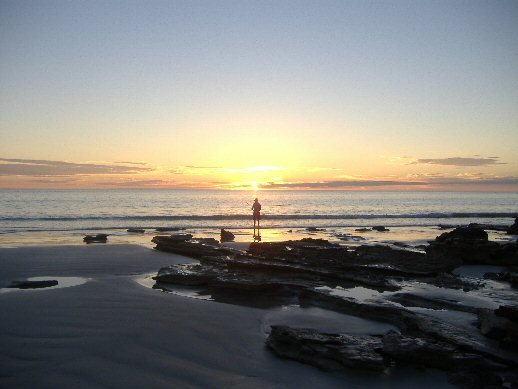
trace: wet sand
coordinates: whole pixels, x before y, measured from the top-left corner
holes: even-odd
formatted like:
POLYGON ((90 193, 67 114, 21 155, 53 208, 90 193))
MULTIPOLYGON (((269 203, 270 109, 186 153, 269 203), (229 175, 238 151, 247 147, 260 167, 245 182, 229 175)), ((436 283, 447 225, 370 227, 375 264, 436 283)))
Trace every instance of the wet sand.
POLYGON ((184 263, 192 261, 182 256, 158 252, 136 245, 109 245, 25 247, 0 249, 0 286, 4 287, 12 281, 38 277, 79 277, 87 280, 74 286, 36 290, 2 290, 0 294, 0 388, 36 387, 41 388, 71 387, 88 388, 106 387, 153 388, 233 387, 244 388, 327 388, 346 387, 359 388, 450 387, 444 373, 432 370, 410 369, 375 374, 352 371, 337 373, 323 372, 311 366, 278 358, 264 344, 270 324, 282 321, 316 324, 320 322, 331 330, 344 326, 372 332, 385 331, 375 322, 366 324, 352 321, 346 316, 315 309, 306 312, 296 308, 260 309, 185 297, 150 289, 139 283, 146 274, 155 273, 160 267, 175 263, 184 263))

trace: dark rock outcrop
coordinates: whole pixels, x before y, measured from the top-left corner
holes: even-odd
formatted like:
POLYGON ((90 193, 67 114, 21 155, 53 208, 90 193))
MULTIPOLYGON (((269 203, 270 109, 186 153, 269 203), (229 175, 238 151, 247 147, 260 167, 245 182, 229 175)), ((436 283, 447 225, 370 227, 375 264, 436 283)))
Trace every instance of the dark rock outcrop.
POLYGON ((478 312, 478 320, 481 333, 486 336, 495 339, 503 339, 507 335, 506 327, 510 321, 503 317, 498 317, 493 310, 489 309, 480 309, 478 312))
POLYGON ((211 246, 218 247, 220 246, 220 242, 217 240, 213 238, 194 238, 193 240, 197 242, 202 244, 211 246))
POLYGON ((319 333, 312 329, 297 329, 284 326, 273 326, 267 341, 268 346, 282 357, 293 359, 327 370, 350 368, 379 371, 394 365, 409 364, 451 371, 451 380, 461 386, 470 380, 464 373, 474 370, 487 372, 480 379, 489 382, 496 377, 495 372, 510 372, 518 367, 518 356, 515 351, 518 346, 517 309, 510 304, 493 311, 470 306, 471 299, 462 300, 462 292, 482 287, 483 281, 463 278, 449 272, 488 246, 491 259, 500 253, 504 259, 515 255, 512 247, 488 241, 481 232, 457 232, 432 243, 433 248, 425 253, 378 245, 374 246, 345 247, 322 239, 307 239, 281 242, 251 243, 247 254, 216 245, 203 244, 201 239, 181 239, 167 236, 154 238, 157 248, 197 258, 200 264, 175 265, 161 269, 155 278, 157 288, 170 288, 174 291, 174 285, 195 286, 218 301, 253 306, 278 306, 282 304, 296 304, 302 307, 317 307, 390 324, 399 330, 382 336, 319 333), (454 294, 438 293, 434 296, 428 295, 429 284, 444 288, 458 289, 454 294), (446 315, 437 310, 457 311, 446 315), (361 297, 366 288, 370 288, 367 297, 361 297), (477 315, 480 323, 478 329, 475 324, 477 315), (382 293, 404 289, 399 293, 382 293), (419 293, 412 293, 413 285, 419 293))
POLYGON ((509 349, 518 349, 518 321, 516 316, 518 311, 517 307, 506 306, 502 306, 493 311, 489 309, 483 309, 478 312, 479 325, 481 333, 486 336, 493 339, 499 340, 502 347, 509 349))
POLYGON ((390 230, 383 226, 374 226, 373 225, 372 230, 380 232, 386 232, 390 230))
POLYGON ((213 257, 218 257, 222 255, 227 255, 235 253, 232 250, 214 245, 211 240, 209 245, 202 242, 197 242, 192 240, 192 234, 177 234, 179 235, 161 236, 157 236, 153 237, 152 242, 156 244, 155 248, 156 250, 170 252, 198 259, 204 256, 213 257))
POLYGON ((516 306, 501 305, 501 306, 494 311, 497 316, 504 317, 514 322, 518 323, 518 307, 516 306))
POLYGON ((484 274, 484 279, 496 280, 509 282, 513 287, 518 287, 518 272, 501 272, 499 273, 489 272, 484 274))
POLYGON ((171 283, 176 285, 199 286, 204 286, 215 280, 221 274, 215 268, 198 264, 180 264, 177 265, 161 268, 157 274, 153 279, 160 283, 171 283))
MULTIPOLYGON (((269 336, 266 341, 267 346, 281 357, 295 360, 315 366, 328 371, 339 370, 347 368, 376 371, 381 371, 389 367, 391 363, 402 364, 453 371, 460 369, 481 369, 487 371, 503 369, 502 365, 488 360, 481 355, 464 351, 452 344, 438 340, 420 337, 406 336, 394 331, 389 331, 384 337, 367 335, 336 334, 322 333, 313 329, 301 328, 296 328, 280 325, 273 325, 269 336)), ((458 377, 459 382, 464 381, 458 377)))
POLYGON ((265 344, 281 357, 296 360, 316 366, 327 371, 339 370, 345 367, 358 369, 380 371, 386 367, 384 358, 379 351, 383 346, 381 338, 373 336, 368 336, 341 334, 330 334, 320 333, 312 329, 299 329, 279 325, 271 327, 271 332, 265 344))
POLYGON ((107 241, 108 234, 99 234, 95 235, 88 235, 83 238, 83 241, 87 243, 106 243, 107 241))
POLYGON ((351 234, 333 234, 335 235, 333 236, 342 241, 363 241, 366 239, 360 236, 356 236, 351 234))
POLYGON ((445 242, 460 241, 465 243, 469 243, 475 241, 488 241, 488 235, 486 231, 481 228, 475 227, 458 227, 451 231, 443 233, 434 240, 437 242, 445 242))
POLYGON ((157 227, 155 230, 158 232, 165 232, 180 231, 185 229, 186 228, 178 227, 157 227))
POLYGON ((478 228, 486 230, 497 231, 504 231, 504 232, 508 230, 508 227, 500 225, 487 224, 475 223, 470 223, 468 226, 468 228, 478 228))
POLYGON ((358 228, 354 230, 357 232, 366 232, 373 231, 369 228, 358 228))
POLYGON ((233 233, 224 229, 221 229, 220 235, 221 239, 220 239, 222 243, 225 242, 229 242, 234 241, 235 237, 233 233))
POLYGON ((406 307, 418 307, 436 310, 448 310, 465 312, 472 313, 478 313, 478 309, 467 305, 464 305, 454 301, 443 299, 420 296, 415 294, 405 293, 396 293, 389 298, 390 300, 398 303, 406 307))
POLYGON ((502 244, 488 240, 487 232, 480 228, 460 227, 448 232, 444 233, 437 237, 426 249, 426 253, 432 261, 451 259, 459 260, 466 264, 508 265, 518 265, 518 245, 511 243, 502 244))
POLYGON ((466 367, 469 365, 483 366, 488 364, 481 355, 459 352, 454 345, 431 339, 405 336, 394 331, 391 331, 383 337, 383 348, 382 353, 397 361, 425 367, 429 367, 447 370, 460 366, 466 367))
POLYGON ((50 280, 32 281, 27 280, 23 281, 13 281, 8 287, 7 285, 8 288, 29 289, 34 289, 45 288, 54 286, 58 285, 58 281, 56 280, 50 280))
POLYGON ((514 222, 514 224, 510 226, 507 230, 507 233, 510 234, 514 235, 518 235, 518 217, 517 217, 514 222))

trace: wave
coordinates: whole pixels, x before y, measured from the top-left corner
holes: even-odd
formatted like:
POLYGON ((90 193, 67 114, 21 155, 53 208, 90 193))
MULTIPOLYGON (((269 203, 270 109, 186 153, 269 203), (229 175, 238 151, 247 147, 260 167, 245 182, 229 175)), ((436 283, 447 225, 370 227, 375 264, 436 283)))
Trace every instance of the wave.
MULTIPOLYGON (((461 212, 453 213, 432 213, 410 214, 356 214, 334 215, 312 214, 272 215, 265 214, 261 215, 263 220, 339 220, 380 219, 443 219, 466 218, 514 218, 518 216, 516 212, 512 213, 508 212, 469 212, 465 213, 461 212)), ((61 221, 65 222, 72 221, 144 221, 202 221, 249 220, 253 216, 249 214, 227 214, 225 215, 130 215, 120 216, 116 215, 104 216, 91 216, 25 217, 0 217, 0 221, 44 221, 57 222, 61 221)))

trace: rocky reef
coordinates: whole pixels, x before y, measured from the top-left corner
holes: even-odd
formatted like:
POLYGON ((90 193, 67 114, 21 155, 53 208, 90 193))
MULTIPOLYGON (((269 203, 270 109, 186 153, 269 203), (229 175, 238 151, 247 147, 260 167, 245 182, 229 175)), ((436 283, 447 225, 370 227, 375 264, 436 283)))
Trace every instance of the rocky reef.
POLYGON ((514 273, 518 264, 517 245, 513 243, 500 243, 489 241, 486 231, 478 227, 455 229, 440 235, 422 251, 375 245, 350 246, 332 243, 326 240, 308 238, 295 241, 252 243, 246 252, 223 247, 215 240, 197 239, 187 234, 155 237, 156 249, 184 255, 199 261, 160 269, 155 277, 155 288, 172 291, 176 286, 192 287, 218 301, 266 308, 290 304, 305 307, 314 307, 378 322, 388 323, 396 328, 381 335, 355 334, 345 332, 328 333, 315 328, 302 328, 285 325, 271 325, 266 342, 267 346, 280 357, 292 359, 326 370, 358 369, 379 372, 399 366, 411 365, 448 371, 450 382, 461 387, 508 387, 518 384, 518 353, 518 315, 516 291, 508 282, 505 287, 492 280, 460 276, 453 270, 463 265, 479 264, 505 266, 507 273, 514 273), (369 293, 367 297, 355 294, 355 289, 369 293))
POLYGON ((25 280, 21 281, 15 281, 11 282, 11 284, 7 286, 7 288, 28 289, 35 289, 46 288, 58 285, 58 281, 56 280, 25 280))
POLYGON ((516 218, 515 219, 514 224, 510 226, 507 230, 507 233, 510 234, 514 235, 518 235, 518 217, 516 218))
POLYGON ((84 242, 88 244, 91 243, 105 243, 107 242, 108 234, 104 234, 100 233, 101 234, 91 235, 86 235, 83 239, 84 242))
POLYGON ((442 261, 447 258, 460 260, 466 264, 505 265, 511 265, 518 266, 518 244, 514 243, 501 244, 497 242, 489 241, 487 232, 479 227, 459 227, 450 232, 446 232, 437 237, 426 249, 427 254, 433 262, 437 260, 442 261))

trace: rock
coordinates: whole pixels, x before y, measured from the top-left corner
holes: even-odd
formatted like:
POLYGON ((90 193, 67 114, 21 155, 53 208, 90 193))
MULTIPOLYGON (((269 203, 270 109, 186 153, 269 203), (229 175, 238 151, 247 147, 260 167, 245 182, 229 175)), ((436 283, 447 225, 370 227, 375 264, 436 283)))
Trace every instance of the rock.
POLYGON ((342 241, 363 241, 366 239, 360 236, 356 236, 351 234, 333 234, 335 235, 333 236, 342 241))
MULTIPOLYGON (((461 251, 471 246, 470 254, 475 255, 474 248, 493 246, 493 242, 478 240, 469 243, 454 239, 447 242, 435 242, 431 244, 446 251, 444 257, 433 257, 429 254, 383 246, 346 247, 321 239, 308 239, 280 242, 252 243, 246 254, 228 248, 203 244, 201 239, 178 240, 170 236, 152 238, 158 248, 200 259, 198 264, 176 265, 160 269, 155 278, 157 288, 172 288, 168 284, 200 287, 199 293, 208 294, 216 301, 263 308, 295 303, 302 307, 316 307, 395 325, 399 331, 384 337, 354 336, 343 334, 324 334, 312 329, 295 329, 283 326, 274 326, 268 340, 268 346, 281 356, 311 364, 327 370, 343 369, 349 367, 379 371, 386 367, 388 358, 398 364, 410 364, 443 369, 469 369, 476 367, 483 371, 510 371, 518 367, 518 325, 515 321, 517 313, 512 301, 494 311, 482 312, 466 303, 459 291, 452 295, 458 296, 458 302, 448 297, 437 297, 425 294, 428 289, 422 282, 443 288, 476 289, 483 281, 469 281, 447 272, 463 261, 450 255, 452 247, 461 251), (400 304, 407 306, 459 312, 440 312, 423 309, 408 309, 400 304), (356 286, 369 287, 371 291, 358 290, 358 299, 354 298, 356 286), (471 323, 479 314, 481 331, 471 323), (399 291, 403 285, 406 293, 381 293, 385 291, 399 291), (410 293, 412 285, 416 285, 416 293, 410 293)), ((449 296, 447 291, 436 296, 449 296)), ((506 251, 497 244, 502 253, 506 251)))
POLYGON ((507 333, 506 328, 508 321, 506 318, 496 316, 494 311, 489 309, 480 309, 478 313, 478 320, 481 333, 486 336, 490 338, 497 339, 502 339, 506 337, 507 333))
POLYGON ((478 355, 472 354, 465 354, 457 351, 456 347, 447 343, 429 339, 405 336, 393 331, 391 331, 383 337, 383 354, 389 356, 396 361, 409 363, 414 365, 449 370, 459 366, 476 365, 481 366, 485 364, 484 358, 478 355))
POLYGON ((393 248, 388 246, 378 245, 371 246, 367 245, 363 245, 356 248, 355 252, 358 258, 358 262, 367 265, 373 264, 378 269, 384 268, 387 272, 392 271, 399 271, 407 274, 418 275, 434 274, 451 271, 462 264, 461 261, 445 257, 437 258, 431 261, 426 254, 418 252, 393 248))
POLYGON ((233 233, 224 229, 221 229, 221 234, 220 232, 221 238, 221 242, 227 242, 234 241, 235 237, 233 233))
POLYGON ((152 278, 159 283, 169 283, 178 285, 195 286, 199 286, 206 285, 217 278, 220 273, 215 269, 213 267, 203 266, 199 264, 179 264, 159 269, 158 274, 152 278))
POLYGON ((518 322, 517 318, 518 310, 516 307, 508 306, 501 306, 494 311, 487 309, 481 309, 478 314, 480 329, 483 334, 488 337, 499 340, 502 347, 512 350, 518 349, 518 322))
POLYGON ((174 234, 169 236, 169 241, 172 242, 183 242, 191 240, 193 237, 193 235, 191 234, 174 234))
POLYGON ((423 282, 442 288, 457 289, 457 290, 461 289, 465 292, 478 289, 485 284, 477 279, 472 279, 462 278, 449 273, 441 273, 428 277, 424 277, 420 279, 423 282))
POLYGON ((510 226, 507 230, 507 234, 516 235, 518 235, 518 217, 517 217, 514 222, 514 224, 510 226))
POLYGON ((514 272, 501 272, 499 273, 489 272, 484 274, 484 279, 496 280, 501 281, 505 281, 510 282, 511 286, 513 287, 517 287, 518 285, 518 273, 514 272))
POLYGON ((187 256, 193 258, 200 258, 204 256, 214 257, 218 257, 222 255, 229 255, 233 254, 233 251, 227 248, 219 247, 215 247, 215 245, 210 245, 199 242, 192 241, 192 234, 177 234, 179 235, 163 236, 157 236, 153 237, 152 242, 156 244, 155 249, 161 251, 165 251, 187 256))
POLYGON ((30 289, 46 288, 58 285, 58 281, 56 280, 50 280, 32 281, 27 280, 23 281, 13 281, 7 288, 30 289))
POLYGON ((126 232, 135 233, 145 233, 145 229, 134 228, 130 228, 126 230, 128 231, 126 232))
POLYGON ((426 252, 431 260, 457 259, 467 264, 510 265, 518 265, 518 245, 511 243, 502 244, 488 240, 488 235, 483 229, 477 228, 460 227, 450 232, 444 233, 439 236, 426 248, 426 252))
POLYGON ((372 229, 373 230, 380 232, 386 232, 390 230, 383 226, 373 226, 372 229))
POLYGON ((502 305, 494 311, 497 316, 504 317, 508 319, 517 323, 518 323, 518 307, 514 306, 506 306, 502 305))
MULTIPOLYGON (((299 299, 302 306, 315 306, 329 310, 343 313, 381 322, 392 324, 401 329, 407 329, 407 320, 414 317, 416 315, 408 310, 388 301, 380 300, 364 302, 359 301, 353 298, 345 298, 331 294, 328 291, 316 289, 305 289, 300 294, 299 299)), ((413 319, 408 322, 412 325, 413 319)))
POLYGON ((306 231, 313 232, 317 232, 324 231, 326 230, 322 228, 312 227, 308 227, 307 226, 306 231))
POLYGON ((511 286, 516 287, 518 287, 518 272, 507 272, 504 279, 505 280, 509 282, 510 282, 511 286))
POLYGON ((461 241, 465 242, 482 241, 488 241, 488 235, 486 231, 481 228, 475 227, 458 227, 451 231, 442 234, 434 239, 438 242, 461 241))
POLYGON ((219 241, 213 238, 195 238, 194 240, 199 243, 206 245, 217 247, 221 246, 220 245, 219 241))
POLYGON ((389 298, 390 300, 398 303, 406 307, 418 307, 436 310, 449 310, 466 312, 473 313, 477 313, 478 309, 470 306, 464 305, 454 301, 437 298, 428 297, 407 293, 396 293, 389 298))
POLYGON ((482 356, 492 362, 509 366, 518 367, 518 355, 511 353, 505 353, 493 342, 488 342, 487 338, 479 332, 473 330, 469 327, 458 326, 454 323, 432 317, 426 314, 416 314, 414 315, 405 317, 405 323, 407 328, 414 332, 418 330, 424 335, 433 339, 455 345, 460 350, 465 350, 482 356))
POLYGON ((157 227, 155 230, 158 232, 164 232, 179 231, 183 230, 186 228, 178 227, 157 227))
POLYGON ((89 243, 106 243, 107 241, 108 234, 98 234, 94 236, 92 235, 86 235, 83 239, 84 242, 89 243))
POLYGON ((468 228, 478 228, 486 230, 499 231, 507 231, 508 229, 508 227, 500 225, 486 224, 474 223, 470 223, 468 226, 468 228))
POLYGON ((287 326, 276 325, 271 327, 271 332, 266 341, 267 346, 280 356, 316 366, 327 371, 340 370, 345 367, 357 369, 381 371, 386 367, 384 358, 379 352, 382 348, 382 342, 379 337, 364 335, 332 334, 321 333, 312 329, 291 328, 287 326))
POLYGON ((352 261, 356 261, 354 254, 343 247, 323 239, 305 238, 297 241, 257 243, 251 243, 247 252, 251 255, 268 259, 282 259, 283 262, 306 266, 318 267, 323 271, 329 271, 336 267, 348 267, 352 261))
POLYGON ((372 230, 369 228, 359 228, 354 230, 357 232, 367 232, 372 230))

